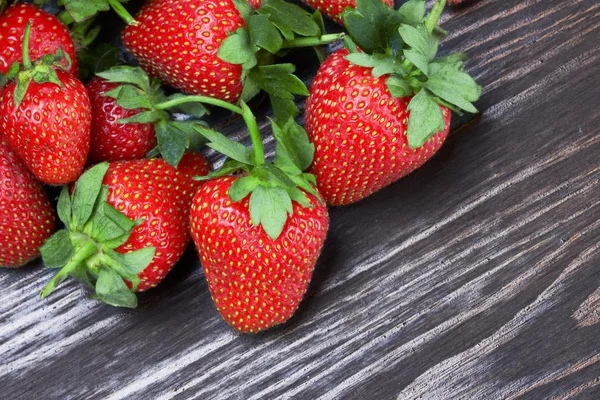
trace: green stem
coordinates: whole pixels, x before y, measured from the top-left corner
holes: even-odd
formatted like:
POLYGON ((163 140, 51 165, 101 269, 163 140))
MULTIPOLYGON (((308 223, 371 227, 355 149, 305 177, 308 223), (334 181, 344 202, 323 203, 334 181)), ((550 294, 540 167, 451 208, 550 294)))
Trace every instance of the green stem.
POLYGON ((242 101, 243 118, 247 125, 250 134, 253 147, 255 155, 255 161, 257 165, 265 164, 264 148, 262 142, 258 125, 254 116, 249 107, 242 101))
POLYGON ((40 298, 45 298, 53 292, 56 288, 61 283, 85 260, 91 256, 97 251, 97 247, 95 243, 91 241, 88 241, 76 251, 71 259, 55 276, 42 290, 40 294, 40 298))
POLYGON ((287 41, 284 41, 282 48, 286 49, 302 47, 308 47, 321 45, 328 44, 332 42, 337 40, 341 40, 345 37, 345 33, 339 33, 337 34, 331 34, 323 35, 319 37, 313 37, 299 38, 287 41))
POLYGON ((242 115, 244 111, 239 107, 227 102, 210 97, 206 96, 185 96, 187 97, 178 98, 161 103, 154 106, 155 109, 160 110, 165 110, 182 104, 191 103, 201 103, 208 104, 216 106, 227 109, 233 112, 242 115))
POLYGON ((446 3, 446 0, 437 0, 431 10, 425 23, 426 28, 430 34, 431 34, 436 26, 439 19, 442 13, 446 3))
POLYGON ((140 23, 134 19, 121 3, 119 0, 108 0, 108 2, 115 12, 129 25, 138 26, 140 23))
POLYGON ((27 24, 25 29, 22 48, 23 64, 25 69, 28 70, 32 69, 32 65, 29 52, 29 48, 30 34, 32 25, 32 21, 30 19, 27 24))

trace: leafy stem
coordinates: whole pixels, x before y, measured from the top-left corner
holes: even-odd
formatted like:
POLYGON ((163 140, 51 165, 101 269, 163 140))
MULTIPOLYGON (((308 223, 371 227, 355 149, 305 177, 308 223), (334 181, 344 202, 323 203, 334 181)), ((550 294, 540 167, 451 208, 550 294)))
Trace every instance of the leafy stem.
POLYGON ((74 270, 79 267, 81 263, 91 256, 96 253, 97 249, 96 243, 90 240, 83 244, 75 253, 69 261, 52 279, 42 290, 40 294, 40 298, 45 298, 53 292, 59 284, 63 282, 74 270))
POLYGON ((29 49, 30 34, 32 25, 32 20, 29 20, 26 26, 24 34, 22 49, 23 64, 25 69, 28 70, 32 69, 32 63, 30 58, 29 49))
POLYGON ((108 0, 109 5, 110 5, 117 14, 129 25, 136 26, 140 25, 140 23, 134 19, 121 3, 119 0, 108 0))
POLYGON ((253 146, 256 165, 260 165, 265 163, 264 150, 260 133, 256 120, 256 119, 248 106, 242 101, 243 118, 247 125, 251 138, 253 146))
POLYGON ((446 0, 437 0, 431 10, 425 23, 426 28, 429 33, 432 34, 442 13, 446 3, 446 0))
POLYGON ((288 49, 302 47, 306 47, 323 45, 328 44, 337 40, 343 40, 345 33, 338 33, 336 34, 330 34, 322 35, 318 37, 302 37, 283 41, 281 49, 288 49))
POLYGON ((244 114, 242 108, 227 102, 210 97, 206 96, 187 96, 178 98, 167 101, 154 105, 154 108, 158 110, 164 110, 184 104, 193 103, 201 103, 208 104, 216 106, 227 109, 235 113, 242 115, 244 114))

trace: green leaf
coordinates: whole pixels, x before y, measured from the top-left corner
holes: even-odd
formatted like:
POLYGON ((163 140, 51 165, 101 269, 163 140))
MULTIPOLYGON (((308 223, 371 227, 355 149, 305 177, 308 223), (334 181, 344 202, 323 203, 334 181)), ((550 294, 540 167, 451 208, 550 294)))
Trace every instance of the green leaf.
POLYGON ((18 80, 14 92, 13 100, 15 105, 15 110, 18 110, 27 92, 32 79, 30 75, 26 74, 19 74, 17 78, 18 80))
POLYGON ((250 43, 253 48, 262 48, 273 54, 277 53, 282 48, 283 40, 278 30, 269 20, 269 16, 256 14, 249 17, 246 21, 250 38, 250 43))
MULTIPOLYGON (((66 9, 76 22, 81 22, 96 15, 100 12, 110 10, 110 0, 61 0, 66 9)), ((125 0, 119 0, 122 3, 127 1, 125 0)))
POLYGON ((428 75, 429 73, 429 62, 425 56, 417 50, 413 49, 406 49, 403 53, 406 58, 420 70, 423 74, 428 75))
POLYGON ((242 200, 252 192, 260 183, 259 179, 252 175, 247 175, 249 176, 242 177, 235 180, 231 186, 228 192, 230 199, 234 202, 238 202, 242 200))
POLYGON ((156 251, 156 247, 148 247, 142 249, 126 253, 111 252, 109 256, 121 264, 130 275, 138 275, 144 271, 149 266, 153 259, 156 251))
POLYGON ((94 206, 102 188, 102 181, 109 167, 108 163, 104 162, 97 165, 84 172, 75 185, 75 189, 72 200, 72 217, 74 230, 80 230, 83 226, 90 218, 94 210, 94 206))
POLYGON ((246 20, 255 12, 253 7, 251 6, 247 0, 233 0, 233 2, 238 11, 243 19, 246 20))
POLYGON ((232 34, 223 41, 218 50, 218 57, 227 62, 234 64, 242 64, 244 69, 252 69, 258 62, 255 54, 258 49, 250 43, 250 37, 246 28, 239 28, 232 34))
POLYGON ((119 307, 136 308, 137 306, 137 298, 135 294, 131 292, 121 277, 114 271, 110 269, 103 269, 99 275, 96 284, 96 294, 100 300, 110 305, 119 307))
POLYGON ((0 15, 3 12, 7 4, 6 0, 0 0, 0 15))
POLYGON ((398 36, 397 29, 401 22, 401 16, 381 1, 365 0, 356 0, 356 8, 346 8, 343 14, 344 23, 353 41, 366 53, 386 53, 388 49, 392 49, 391 42, 396 42, 396 49, 398 36))
POLYGON ((252 78, 252 74, 250 74, 244 82, 244 87, 241 96, 240 101, 247 102, 256 96, 261 90, 257 83, 252 78))
POLYGON ((426 8, 425 0, 409 0, 402 5, 398 10, 398 12, 401 16, 404 24, 415 26, 421 25, 424 21, 426 8))
POLYGON ((288 214, 291 214, 293 210, 290 197, 286 190, 280 187, 276 187, 268 188, 264 186, 258 186, 252 193, 249 206, 252 223, 256 226, 261 225, 267 234, 273 239, 277 239, 283 230, 288 214))
POLYGON ((390 76, 386 81, 387 88, 392 96, 396 98, 400 98, 408 96, 412 93, 412 89, 409 84, 405 79, 395 76, 390 76))
POLYGON ((188 139, 188 145, 187 150, 197 150, 201 148, 205 143, 204 137, 197 132, 194 127, 198 125, 203 126, 199 121, 169 121, 168 123, 172 128, 177 129, 186 135, 188 139))
MULTIPOLYGON (((429 62, 433 60, 437 52, 439 42, 434 36, 430 35, 424 25, 416 27, 410 25, 402 24, 399 28, 399 32, 405 43, 423 56, 429 62)), ((406 56, 406 50, 404 52, 406 56)))
POLYGON ((298 108, 296 104, 293 99, 286 99, 273 95, 269 95, 270 99, 270 102, 275 120, 279 123, 283 124, 290 119, 294 119, 298 116, 299 112, 298 108))
POLYGON ((439 105, 422 89, 419 93, 414 96, 408 106, 410 113, 408 124, 407 135, 409 146, 413 149, 420 147, 432 136, 445 128, 443 113, 439 105))
POLYGON ((129 110, 144 109, 152 109, 152 104, 146 92, 130 84, 125 84, 111 90, 103 94, 103 96, 114 98, 116 100, 117 104, 124 108, 129 110))
POLYGON ((45 242, 43 246, 41 246, 40 251, 45 265, 49 268, 61 268, 67 264, 74 255, 74 249, 72 243, 71 245, 69 231, 64 229, 58 231, 45 242))
POLYGON ((97 75, 111 83, 117 83, 134 85, 140 89, 147 91, 150 87, 150 81, 148 76, 145 71, 138 67, 126 66, 117 66, 106 71, 98 73, 97 75))
POLYGON ((251 149, 248 148, 241 144, 230 139, 218 132, 209 128, 201 126, 195 126, 194 129, 207 139, 209 142, 207 146, 231 158, 244 164, 250 165, 254 165, 254 155, 251 149))
POLYGON ((156 136, 158 144, 158 148, 165 161, 175 168, 178 165, 185 152, 188 148, 190 144, 189 138, 187 134, 176 127, 168 123, 163 122, 155 125, 156 136))
POLYGON ((475 113, 478 111, 472 103, 478 100, 481 94, 481 87, 474 80, 474 79, 460 68, 460 64, 446 64, 432 63, 430 66, 431 69, 429 77, 424 86, 434 94, 444 100, 468 112, 475 113))
POLYGON ((257 11, 260 14, 268 16, 270 21, 277 27, 286 40, 291 40, 295 37, 294 33, 303 36, 316 36, 320 34, 320 30, 318 25, 313 19, 312 15, 296 5, 279 0, 263 0, 262 5, 257 11))
POLYGON ((289 120, 283 128, 273 121, 271 122, 273 133, 277 143, 275 165, 285 170, 289 171, 289 166, 296 167, 291 170, 300 173, 310 167, 314 158, 315 148, 314 144, 310 142, 307 132, 293 120, 289 120))
POLYGON ((57 212, 60 220, 70 229, 72 222, 72 208, 71 199, 69 191, 69 188, 66 184, 62 189, 58 201, 57 208, 57 212))
POLYGON ((270 94, 285 99, 292 99, 294 94, 305 96, 309 96, 309 92, 304 82, 294 75, 295 67, 293 64, 277 64, 275 65, 261 66, 251 71, 250 74, 251 79, 256 83, 258 87, 270 94))

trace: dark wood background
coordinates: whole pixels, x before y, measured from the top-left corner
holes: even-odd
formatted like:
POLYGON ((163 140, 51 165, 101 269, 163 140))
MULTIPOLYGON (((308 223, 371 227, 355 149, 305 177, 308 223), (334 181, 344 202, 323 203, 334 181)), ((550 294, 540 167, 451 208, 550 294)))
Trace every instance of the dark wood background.
MULTIPOLYGON (((140 308, 124 312, 86 299, 78 284, 67 283, 46 302, 36 296, 51 275, 38 264, 19 271, 0 271, 0 399, 277 399, 600 399, 600 3, 596 0, 481 0, 447 11, 441 22, 451 33, 441 50, 468 52, 472 60, 467 67, 484 86, 479 116, 455 119, 453 134, 437 156, 419 171, 356 205, 331 210, 331 230, 308 293, 295 317, 285 326, 254 336, 237 334, 222 321, 214 307, 196 255, 190 250, 162 286, 142 296, 140 308)), ((240 120, 230 119, 216 125, 233 136, 244 138, 240 120)), ((303 70, 309 83, 315 67, 303 70)))

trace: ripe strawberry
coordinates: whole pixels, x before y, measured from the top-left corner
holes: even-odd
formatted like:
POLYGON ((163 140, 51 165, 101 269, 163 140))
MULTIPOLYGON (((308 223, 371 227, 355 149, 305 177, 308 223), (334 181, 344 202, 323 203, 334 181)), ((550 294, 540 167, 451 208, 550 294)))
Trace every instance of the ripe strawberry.
POLYGON ((78 69, 75 45, 66 26, 61 23, 58 18, 30 4, 19 2, 7 8, 0 18, 0 55, 0 72, 6 75, 10 67, 16 62, 22 62, 22 48, 25 29, 28 21, 32 21, 33 25, 30 38, 30 57, 34 61, 48 54, 54 54, 61 48, 71 58, 71 65, 67 66, 67 61, 63 59, 63 65, 76 77, 78 69))
POLYGON ((285 322, 294 314, 306 291, 326 236, 328 225, 327 208, 313 196, 309 195, 311 209, 295 203, 291 214, 278 238, 273 239, 267 235, 262 227, 253 225, 250 213, 250 195, 239 202, 232 202, 228 194, 235 177, 224 177, 207 182, 197 193, 192 206, 191 217, 192 235, 197 247, 212 296, 218 310, 228 324, 243 332, 257 332, 285 322))
POLYGON ((306 130, 316 147, 315 158, 310 170, 317 178, 319 189, 329 205, 343 205, 358 201, 403 177, 421 166, 439 150, 446 138, 449 131, 451 116, 450 110, 441 106, 444 117, 444 129, 432 136, 424 145, 413 149, 409 146, 407 135, 408 121, 410 113, 407 108, 413 96, 394 98, 390 93, 383 78, 373 78, 370 68, 354 65, 345 59, 349 52, 344 48, 333 54, 321 67, 313 83, 306 110, 306 130))
POLYGON ((254 10, 248 3, 231 0, 204 0, 200 2, 191 2, 187 0, 150 0, 135 17, 137 25, 128 25, 123 34, 123 43, 137 58, 141 66, 151 75, 186 93, 212 97, 236 104, 241 97, 245 102, 262 90, 270 94, 278 117, 291 107, 295 110, 292 100, 294 94, 309 95, 304 84, 293 75, 294 66, 290 64, 272 65, 273 56, 282 49, 303 46, 313 46, 339 39, 340 35, 323 36, 320 28, 311 15, 297 6, 278 0, 265 0, 258 10, 254 10))
POLYGON ((57 61, 63 60, 60 49, 56 56, 47 55, 32 65, 28 53, 30 21, 26 27, 23 54, 23 70, 13 67, 7 77, 12 80, 4 89, 0 95, 0 130, 9 144, 22 159, 38 180, 53 185, 58 185, 72 182, 78 178, 84 167, 89 149, 91 118, 91 107, 85 86, 71 74, 63 71, 57 61))
POLYGON ((321 67, 312 86, 306 109, 306 126, 309 137, 316 145, 315 158, 310 170, 317 177, 317 185, 329 205, 342 205, 359 201, 420 167, 441 147, 449 131, 451 115, 450 109, 477 112, 472 103, 480 97, 481 89, 464 70, 463 54, 435 58, 438 42, 432 33, 446 1, 436 3, 425 24, 422 23, 425 9, 423 1, 415 0, 407 3, 396 12, 377 0, 357 0, 357 10, 347 10, 344 15, 352 40, 347 40, 347 48, 334 53, 321 67), (381 49, 393 49, 401 39, 404 44, 395 55, 383 53, 381 49), (379 17, 374 19, 363 17, 376 6, 379 17), (385 33, 394 32, 392 23, 397 23, 399 35, 385 33), (373 42, 372 37, 380 38, 381 42, 373 42))
POLYGON ((312 163, 314 147, 308 140, 306 132, 290 118, 284 126, 271 122, 277 148, 275 162, 266 162, 260 134, 254 116, 243 102, 242 109, 228 108, 243 115, 250 131, 254 152, 216 132, 199 126, 196 130, 211 142, 207 145, 229 156, 221 170, 210 174, 208 178, 217 178, 208 182, 195 195, 191 213, 191 230, 215 304, 224 319, 234 328, 243 332, 257 332, 285 322, 293 315, 306 291, 316 262, 325 239, 328 227, 328 213, 320 195, 313 187, 314 176, 302 172, 312 163))
POLYGON ((129 110, 119 106, 114 98, 104 95, 108 92, 118 87, 118 83, 111 83, 101 78, 97 77, 87 84, 87 89, 91 104, 93 117, 92 122, 89 161, 93 163, 105 161, 113 161, 132 160, 144 158, 156 145, 156 135, 152 123, 136 123, 120 124, 119 120, 131 117, 140 113, 142 109, 129 110))
POLYGON ((54 213, 47 197, 42 187, 8 145, 0 140, 0 267, 19 267, 39 256, 39 247, 54 233, 55 220, 54 213))
POLYGON ((59 200, 59 215, 68 229, 60 231, 44 245, 41 252, 48 267, 62 269, 42 291, 42 297, 48 296, 60 282, 70 275, 92 287, 100 300, 115 306, 132 307, 137 306, 137 299, 133 292, 140 292, 156 286, 171 269, 182 255, 189 241, 189 211, 193 195, 202 183, 192 180, 193 175, 205 175, 209 169, 208 162, 201 155, 189 154, 182 159, 182 169, 176 170, 161 159, 152 159, 99 164, 84 173, 77 183, 72 197, 65 186, 59 200))

